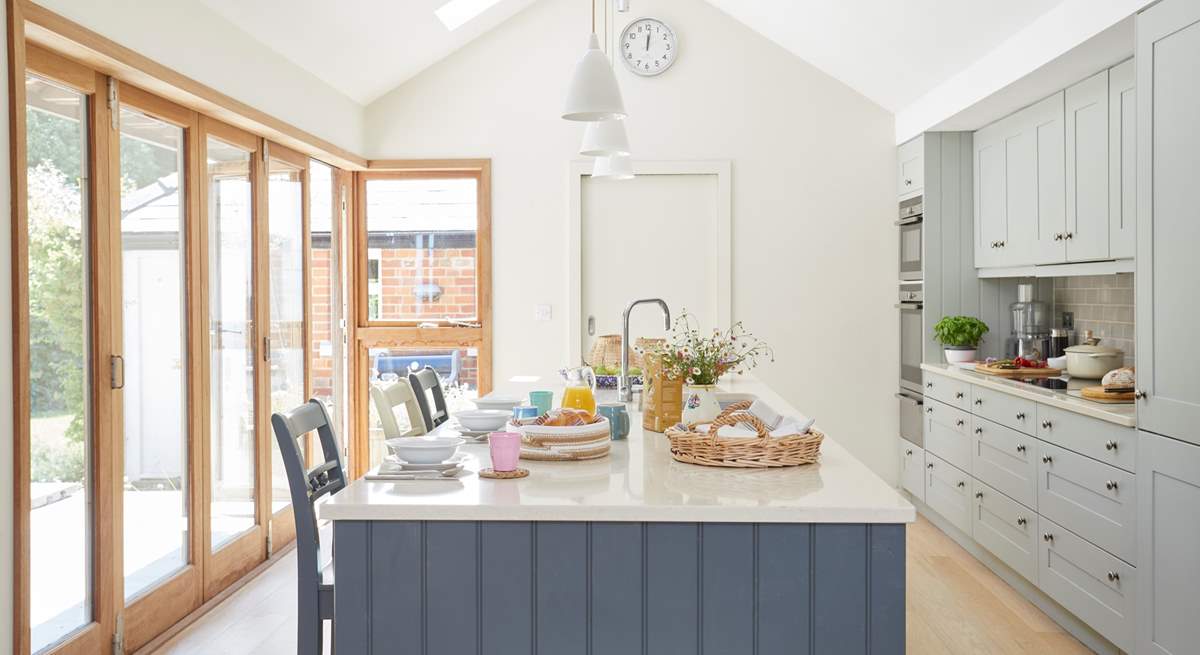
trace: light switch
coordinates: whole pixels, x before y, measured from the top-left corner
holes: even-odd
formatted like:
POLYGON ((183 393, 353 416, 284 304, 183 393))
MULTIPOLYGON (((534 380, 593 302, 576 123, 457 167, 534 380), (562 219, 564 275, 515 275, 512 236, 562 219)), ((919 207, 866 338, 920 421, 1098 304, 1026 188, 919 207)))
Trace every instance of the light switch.
POLYGON ((535 304, 534 319, 537 321, 550 321, 552 318, 552 306, 549 304, 535 304))

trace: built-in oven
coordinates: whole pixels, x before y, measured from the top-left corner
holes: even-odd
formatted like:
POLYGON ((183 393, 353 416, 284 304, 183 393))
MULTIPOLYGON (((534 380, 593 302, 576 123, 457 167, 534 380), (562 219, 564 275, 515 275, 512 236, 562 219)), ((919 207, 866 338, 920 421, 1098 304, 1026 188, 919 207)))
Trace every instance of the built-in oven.
POLYGON ((924 339, 923 322, 923 285, 917 281, 900 284, 899 297, 896 307, 899 315, 900 359, 899 391, 897 395, 899 402, 899 420, 901 437, 923 448, 923 426, 922 409, 923 403, 921 363, 924 339))
POLYGON ((900 228, 899 243, 899 281, 923 280, 922 242, 923 238, 923 196, 917 196, 900 202, 899 209, 899 219, 894 223, 900 228))

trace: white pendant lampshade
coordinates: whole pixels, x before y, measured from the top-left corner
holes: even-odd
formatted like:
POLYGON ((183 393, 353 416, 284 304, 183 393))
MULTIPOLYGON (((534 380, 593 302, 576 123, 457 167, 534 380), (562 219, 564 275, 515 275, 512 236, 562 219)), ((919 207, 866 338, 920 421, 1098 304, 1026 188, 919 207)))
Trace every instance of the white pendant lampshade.
POLYGON ((614 155, 612 156, 597 157, 594 162, 592 176, 618 180, 624 180, 633 179, 635 176, 632 165, 632 161, 629 155, 614 155))
POLYGON ((630 155, 630 148, 624 119, 591 122, 587 124, 580 151, 580 155, 596 157, 615 155, 630 155))
POLYGON ((593 32, 590 36, 588 49, 576 65, 570 84, 565 107, 562 115, 564 119, 576 121, 605 121, 624 118, 626 114, 618 84, 608 60, 600 49, 598 37, 593 32))

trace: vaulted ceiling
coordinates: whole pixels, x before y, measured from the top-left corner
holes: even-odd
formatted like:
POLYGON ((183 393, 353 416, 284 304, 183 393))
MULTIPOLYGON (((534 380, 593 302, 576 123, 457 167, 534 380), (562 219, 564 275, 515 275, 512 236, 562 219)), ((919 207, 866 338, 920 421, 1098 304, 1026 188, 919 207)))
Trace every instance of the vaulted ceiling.
MULTIPOLYGON (((1053 0, 706 0, 737 20, 895 113, 971 64, 1061 2, 1053 0)), ((455 31, 448 30, 433 14, 446 0, 201 0, 204 4, 286 58, 360 104, 368 104, 535 2, 561 2, 569 0, 501 0, 455 31)), ((631 0, 631 17, 654 12, 656 0, 631 0)))

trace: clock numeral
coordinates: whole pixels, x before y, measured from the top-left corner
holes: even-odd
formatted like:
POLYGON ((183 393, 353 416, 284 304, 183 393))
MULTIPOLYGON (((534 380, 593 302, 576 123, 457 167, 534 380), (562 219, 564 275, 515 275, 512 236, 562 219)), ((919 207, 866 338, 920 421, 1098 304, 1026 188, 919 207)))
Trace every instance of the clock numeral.
POLYGON ((630 53, 626 53, 627 59, 633 60, 632 59, 633 57, 631 51, 630 53))
POLYGON ((656 60, 655 63, 655 67, 659 67, 661 66, 661 62, 656 60))

